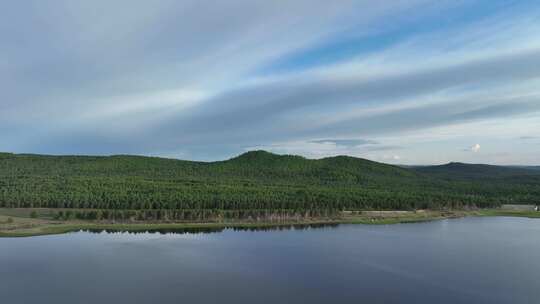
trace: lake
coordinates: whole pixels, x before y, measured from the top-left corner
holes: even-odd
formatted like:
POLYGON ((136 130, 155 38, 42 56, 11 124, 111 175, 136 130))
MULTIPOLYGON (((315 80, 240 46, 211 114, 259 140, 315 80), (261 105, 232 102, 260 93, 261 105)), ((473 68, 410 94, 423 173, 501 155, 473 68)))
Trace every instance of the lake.
POLYGON ((275 303, 540 303, 540 219, 499 217, 479 218, 471 217, 422 223, 389 225, 343 225, 327 227, 261 231, 209 230, 202 233, 111 233, 79 232, 61 235, 0 239, 0 303, 275 303))

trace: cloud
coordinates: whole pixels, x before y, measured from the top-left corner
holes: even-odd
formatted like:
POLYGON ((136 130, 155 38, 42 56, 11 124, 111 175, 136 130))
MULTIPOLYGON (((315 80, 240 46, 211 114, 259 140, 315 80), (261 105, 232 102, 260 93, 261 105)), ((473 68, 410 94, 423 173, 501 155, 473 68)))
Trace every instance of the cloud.
POLYGON ((312 143, 317 143, 322 144, 327 143, 348 147, 352 147, 366 145, 376 145, 379 143, 377 142, 372 140, 360 139, 323 139, 321 140, 313 140, 309 142, 312 143))
POLYGON ((380 145, 376 146, 370 146, 365 148, 366 151, 392 151, 405 149, 405 147, 396 145, 380 145))
MULTIPOLYGON (((123 153, 174 155, 198 159, 224 159, 241 151, 246 147, 264 147, 307 155, 351 154, 382 159, 385 153, 392 157, 397 149, 403 160, 411 160, 414 147, 422 146, 424 152, 417 155, 428 158, 457 146, 466 147, 473 139, 465 132, 453 135, 460 143, 444 149, 436 137, 449 139, 448 131, 464 124, 472 129, 489 122, 500 121, 516 130, 534 130, 540 115, 540 26, 540 6, 532 4, 490 6, 490 10, 482 10, 482 3, 446 1, 341 1, 330 6, 324 1, 301 0, 284 3, 245 0, 209 4, 201 1, 128 1, 80 3, 63 0, 46 5, 38 1, 12 2, 4 8, 11 13, 0 21, 0 81, 4 84, 0 96, 0 150, 20 152, 104 154, 123 153), (483 13, 468 20, 462 16, 473 6, 483 13), (336 57, 335 51, 345 46, 351 49, 336 57), (420 138, 421 134, 430 134, 431 144, 420 138)), ((461 152, 446 157, 461 157, 461 152)))
POLYGON ((471 151, 475 153, 479 152, 481 147, 480 144, 476 144, 474 145, 470 148, 470 152, 471 151))
POLYGON ((519 139, 522 140, 532 140, 537 139, 540 137, 532 136, 520 136, 519 139))
POLYGON ((398 155, 384 155, 381 157, 383 160, 390 161, 398 161, 402 158, 398 155))

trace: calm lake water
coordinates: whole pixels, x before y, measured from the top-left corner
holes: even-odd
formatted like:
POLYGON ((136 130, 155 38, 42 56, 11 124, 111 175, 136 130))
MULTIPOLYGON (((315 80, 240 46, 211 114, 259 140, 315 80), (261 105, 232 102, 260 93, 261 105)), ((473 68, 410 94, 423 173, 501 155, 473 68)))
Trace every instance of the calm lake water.
POLYGON ((540 303, 540 219, 500 218, 465 218, 424 223, 381 226, 347 225, 331 227, 274 231, 242 231, 226 230, 208 233, 160 234, 97 233, 81 232, 62 235, 0 240, 0 303, 251 303, 540 303))

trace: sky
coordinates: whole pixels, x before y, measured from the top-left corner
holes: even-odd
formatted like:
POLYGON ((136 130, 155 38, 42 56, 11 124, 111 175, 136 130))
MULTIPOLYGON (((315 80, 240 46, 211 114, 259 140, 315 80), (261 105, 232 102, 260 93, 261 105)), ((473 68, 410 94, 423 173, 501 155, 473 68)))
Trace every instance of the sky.
POLYGON ((236 0, 227 1, 183 0, 140 1, 136 0, 52 1, 28 0, 0 2, 0 151, 19 153, 105 155, 132 154, 209 161, 226 159, 250 150, 265 150, 277 153, 302 155, 309 158, 349 155, 387 163, 418 165, 446 163, 452 161, 509 165, 540 165, 540 1, 465 0, 384 0, 296 1, 236 0))

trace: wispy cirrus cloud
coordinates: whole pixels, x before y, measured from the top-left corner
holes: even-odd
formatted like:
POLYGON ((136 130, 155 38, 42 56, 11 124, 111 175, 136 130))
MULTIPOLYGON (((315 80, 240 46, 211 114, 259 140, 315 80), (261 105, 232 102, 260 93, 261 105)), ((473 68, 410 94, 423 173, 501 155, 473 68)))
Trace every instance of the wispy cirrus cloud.
POLYGON ((359 139, 323 139, 321 140, 312 140, 309 142, 314 143, 322 144, 327 143, 343 146, 350 147, 366 145, 376 145, 379 143, 373 140, 359 139))

